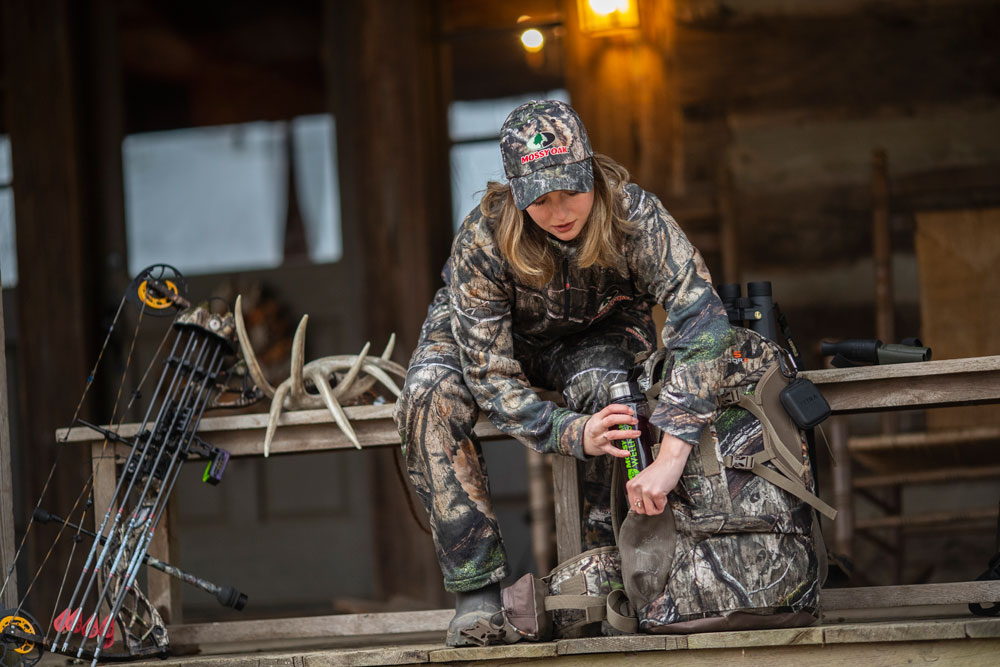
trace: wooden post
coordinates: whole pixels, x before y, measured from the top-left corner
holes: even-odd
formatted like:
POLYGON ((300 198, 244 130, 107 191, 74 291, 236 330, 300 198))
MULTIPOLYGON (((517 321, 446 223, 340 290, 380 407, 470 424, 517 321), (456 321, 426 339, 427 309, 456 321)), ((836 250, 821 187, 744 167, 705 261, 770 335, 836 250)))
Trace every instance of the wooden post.
MULTIPOLYGON (((872 232, 873 238, 873 258, 875 283, 876 337, 887 344, 895 343, 894 320, 894 298, 890 228, 889 178, 886 151, 877 148, 872 154, 872 175, 871 186, 873 202, 872 232)), ((894 583, 901 583, 904 564, 905 540, 902 529, 894 528, 890 542, 895 546, 892 554, 894 583)), ((898 514, 902 512, 902 488, 897 485, 886 489, 893 512, 898 514)), ((895 414, 884 413, 879 416, 883 434, 895 433, 899 424, 895 414)))
MULTIPOLYGON (((15 548, 13 490, 11 468, 11 456, 7 384, 6 353, 6 340, 2 304, 0 298, 0 580, 6 579, 8 572, 13 567, 15 548)), ((16 572, 12 572, 0 602, 3 607, 10 608, 16 607, 18 593, 16 572)))
POLYGON ((834 507, 839 511, 834 526, 834 546, 836 553, 849 557, 853 557, 854 509, 853 505, 851 460, 848 447, 846 418, 842 416, 831 418, 829 429, 832 453, 834 458, 833 474, 834 496, 834 507))
POLYGON ((581 502, 577 458, 565 456, 556 456, 553 462, 553 482, 557 521, 556 528, 557 550, 557 559, 560 563, 581 553, 582 545, 581 502))
POLYGON ((564 0, 562 4, 566 34, 566 81, 574 106, 587 128, 594 150, 607 154, 627 167, 636 182, 662 198, 682 194, 684 187, 682 137, 682 117, 677 90, 673 3, 666 0, 649 0, 639 4, 640 29, 630 35, 592 36, 581 33, 576 0, 564 0))
MULTIPOLYGON (((25 463, 18 474, 22 482, 23 507, 33 507, 41 495, 59 447, 53 440, 53 432, 72 418, 96 353, 91 339, 99 320, 93 304, 93 229, 84 211, 88 199, 84 185, 94 172, 81 170, 81 134, 85 133, 79 112, 80 83, 76 68, 79 64, 79 4, 63 0, 13 0, 3 3, 3 42, 7 89, 18 93, 5 96, 5 115, 11 141, 20 279, 17 290, 20 331, 18 353, 22 436, 19 441, 25 463)), ((46 509, 70 508, 88 475, 89 452, 78 447, 62 450, 59 464, 45 494, 46 509)), ((28 602, 39 621, 45 623, 54 605, 59 576, 40 576, 28 602)), ((50 547, 53 534, 45 530, 32 531, 26 550, 28 569, 35 570, 50 547)), ((56 546, 45 572, 50 574, 67 561, 71 544, 64 539, 56 546)), ((85 408, 84 416, 94 419, 85 408)))
MULTIPOLYGON (((368 340, 385 340, 391 332, 397 332, 397 360, 405 363, 414 348, 427 307, 440 282, 439 275, 448 253, 452 233, 448 197, 449 182, 448 141, 437 45, 434 39, 435 3, 430 1, 386 0, 326 0, 324 20, 328 67, 328 92, 336 122, 345 257, 354 257, 358 267, 356 282, 341 288, 359 291, 361 305, 357 314, 357 326, 368 340)), ((409 514, 405 493, 419 505, 407 482, 401 482, 393 452, 373 453, 371 486, 378 595, 384 599, 401 595, 437 607, 447 602, 431 540, 409 514)))
POLYGON ((550 458, 532 449, 525 448, 529 481, 529 505, 532 547, 537 574, 543 576, 553 567, 552 556, 554 515, 553 502, 553 491, 550 458))
POLYGON ((894 343, 894 306, 891 249, 889 222, 889 191, 887 158, 885 150, 880 149, 873 151, 872 162, 873 230, 873 249, 875 280, 876 336, 886 343, 894 343))

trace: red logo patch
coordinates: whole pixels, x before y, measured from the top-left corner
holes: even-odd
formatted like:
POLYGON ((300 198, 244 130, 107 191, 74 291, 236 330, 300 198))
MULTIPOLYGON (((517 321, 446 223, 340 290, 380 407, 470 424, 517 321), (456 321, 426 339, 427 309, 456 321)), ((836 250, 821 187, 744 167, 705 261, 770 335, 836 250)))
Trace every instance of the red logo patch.
POLYGON ((557 147, 549 148, 538 151, 522 156, 521 163, 524 164, 549 155, 555 155, 568 153, 568 147, 563 146, 561 147, 557 147))

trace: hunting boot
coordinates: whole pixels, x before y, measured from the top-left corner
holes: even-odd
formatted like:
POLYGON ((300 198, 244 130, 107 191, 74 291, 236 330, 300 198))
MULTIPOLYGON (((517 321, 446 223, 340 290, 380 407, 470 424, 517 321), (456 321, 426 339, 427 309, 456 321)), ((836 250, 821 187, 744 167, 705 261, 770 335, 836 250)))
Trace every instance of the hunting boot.
POLYGON ((499 584, 492 584, 473 591, 456 593, 456 612, 449 624, 445 643, 449 646, 483 646, 504 642, 506 636, 499 584))

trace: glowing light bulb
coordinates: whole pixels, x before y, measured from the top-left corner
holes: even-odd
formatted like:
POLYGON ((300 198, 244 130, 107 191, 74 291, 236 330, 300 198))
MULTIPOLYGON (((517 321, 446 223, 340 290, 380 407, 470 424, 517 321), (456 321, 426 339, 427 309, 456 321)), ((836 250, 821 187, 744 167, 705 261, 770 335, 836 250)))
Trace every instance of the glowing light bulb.
POLYGON ((524 31, 521 36, 521 41, 525 49, 529 52, 534 53, 540 51, 544 44, 544 38, 542 34, 539 30, 533 28, 524 31))
MULTIPOLYGON (((589 0, 589 4, 594 13, 600 16, 606 16, 614 12, 619 9, 619 4, 618 0, 589 0)), ((627 0, 625 0, 626 6, 627 8, 627 0)))

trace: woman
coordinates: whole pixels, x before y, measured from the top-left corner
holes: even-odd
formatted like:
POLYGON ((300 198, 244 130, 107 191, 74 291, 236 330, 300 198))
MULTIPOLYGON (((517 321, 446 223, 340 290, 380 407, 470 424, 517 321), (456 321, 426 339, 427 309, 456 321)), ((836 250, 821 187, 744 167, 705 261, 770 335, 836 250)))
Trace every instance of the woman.
POLYGON ((411 481, 427 509, 446 589, 456 593, 456 613, 447 632, 449 646, 469 643, 462 633, 500 609, 499 582, 510 573, 490 497, 486 469, 473 429, 481 409, 498 429, 540 452, 572 456, 588 462, 584 485, 584 549, 613 543, 609 506, 610 457, 626 456, 616 441, 640 435, 618 427, 638 423, 627 407, 609 403, 608 386, 625 379, 637 355, 656 347, 650 308, 658 302, 668 314, 661 338, 669 351, 659 404, 650 420, 664 431, 655 462, 626 485, 630 507, 638 513, 659 514, 677 483, 689 453, 715 408, 716 388, 702 378, 715 377, 731 335, 727 317, 702 259, 658 200, 628 180, 627 171, 611 159, 593 152, 585 129, 574 110, 558 100, 522 104, 504 121, 500 143, 508 184, 490 183, 479 207, 467 216, 456 236, 444 273, 445 283, 430 306, 396 412, 411 481), (566 408, 539 399, 531 386, 561 390, 566 408))

